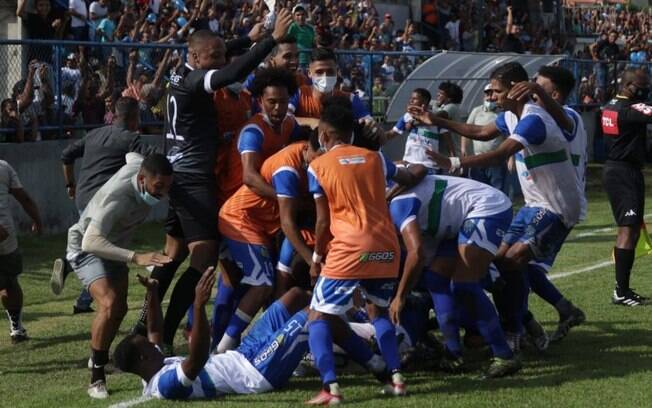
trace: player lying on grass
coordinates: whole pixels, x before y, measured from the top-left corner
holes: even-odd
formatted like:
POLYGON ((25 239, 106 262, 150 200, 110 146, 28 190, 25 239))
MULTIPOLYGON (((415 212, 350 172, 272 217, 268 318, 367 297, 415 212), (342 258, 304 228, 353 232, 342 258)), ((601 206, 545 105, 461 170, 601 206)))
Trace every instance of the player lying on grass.
POLYGON ((399 324, 407 295, 419 279, 424 267, 433 264, 428 288, 431 293, 440 328, 444 335, 449 371, 458 371, 463 366, 458 317, 462 310, 470 317, 492 350, 494 357, 485 375, 487 378, 500 377, 519 371, 521 364, 506 342, 496 311, 481 286, 481 282, 486 275, 501 242, 501 238, 510 225, 512 214, 512 205, 509 199, 500 191, 482 183, 464 178, 429 175, 414 188, 394 198, 390 205, 390 211, 394 224, 401 234, 407 253, 404 269, 396 294, 390 306, 390 316, 395 324, 399 324), (437 246, 448 246, 453 241, 451 255, 443 258, 453 258, 453 262, 438 262, 442 255, 437 253, 437 246))
MULTIPOLYGON (((165 358, 161 351, 163 324, 156 280, 139 276, 139 280, 147 289, 149 298, 147 314, 147 337, 137 334, 130 334, 119 343, 114 352, 114 362, 120 370, 137 375, 146 383, 142 395, 165 399, 187 399, 210 398, 229 393, 246 394, 267 392, 285 385, 298 365, 308 348, 308 335, 305 328, 308 318, 307 307, 310 297, 303 291, 295 287, 270 306, 255 324, 238 349, 210 356, 210 330, 204 306, 209 299, 215 282, 214 268, 207 268, 195 289, 194 318, 189 345, 189 356, 185 358, 177 357, 165 358)), ((351 356, 354 360, 380 377, 386 372, 385 364, 379 356, 370 352, 351 356)), ((333 330, 336 342, 346 350, 351 350, 350 344, 364 341, 344 326, 333 330)))

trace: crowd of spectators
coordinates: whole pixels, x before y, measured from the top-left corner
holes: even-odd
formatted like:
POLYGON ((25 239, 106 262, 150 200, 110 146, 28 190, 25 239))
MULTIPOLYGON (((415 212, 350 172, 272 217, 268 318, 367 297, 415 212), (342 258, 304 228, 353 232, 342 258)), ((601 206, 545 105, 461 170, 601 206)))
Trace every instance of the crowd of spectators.
MULTIPOLYGON (((28 38, 47 39, 89 40, 113 45, 105 47, 67 47, 54 55, 52 46, 32 44, 28 47, 26 77, 14 86, 11 97, 2 101, 1 127, 15 132, 0 131, 0 141, 26 141, 53 138, 59 133, 56 129, 38 131, 37 126, 57 125, 98 125, 111 121, 113 103, 121 93, 139 99, 144 126, 162 119, 164 112, 161 101, 169 70, 182 63, 185 57, 182 48, 188 35, 196 29, 209 29, 227 40, 246 34, 254 25, 265 21, 268 11, 264 0, 18 0, 17 15, 21 18, 28 38), (55 55, 60 55, 61 74, 55 72, 55 55), (149 44, 155 47, 132 49, 132 44, 149 44), (173 45, 179 49, 156 48, 155 45, 173 45)), ((380 14, 372 0, 276 0, 277 6, 291 8, 295 22, 289 32, 296 38, 300 51, 316 47, 339 48, 340 88, 356 92, 363 98, 373 93, 373 112, 381 115, 385 110, 387 100, 403 80, 425 57, 409 53, 421 49, 548 54, 560 54, 597 60, 629 60, 633 63, 649 62, 652 57, 652 12, 616 7, 565 9, 566 29, 577 35, 597 35, 596 43, 577 52, 571 36, 561 35, 556 0, 543 0, 534 9, 521 2, 502 0, 424 0, 419 24, 408 20, 398 23, 391 14, 380 14), (356 54, 357 50, 376 51, 402 51, 404 55, 356 54)), ((600 103, 608 92, 610 68, 601 66, 581 71, 580 103, 600 103)), ((301 53, 300 66, 306 67, 309 53, 301 53)))

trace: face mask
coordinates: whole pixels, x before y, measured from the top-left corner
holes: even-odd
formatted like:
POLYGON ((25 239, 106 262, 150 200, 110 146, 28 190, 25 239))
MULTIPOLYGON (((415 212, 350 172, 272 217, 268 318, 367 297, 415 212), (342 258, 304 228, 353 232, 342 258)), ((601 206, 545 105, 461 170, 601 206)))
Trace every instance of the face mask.
POLYGON ((323 76, 312 78, 313 84, 314 89, 321 93, 330 93, 334 88, 336 84, 337 80, 337 76, 329 76, 323 75, 323 76))
POLYGON ((154 206, 160 202, 160 199, 149 194, 145 188, 144 184, 140 184, 140 190, 139 192, 142 200, 149 206, 154 206))
POLYGON ((484 101, 484 108, 489 111, 493 111, 496 110, 496 102, 490 101, 484 101))
POLYGON ((241 91, 243 87, 243 84, 240 82, 234 82, 234 83, 227 85, 226 88, 231 92, 237 95, 240 94, 241 91))

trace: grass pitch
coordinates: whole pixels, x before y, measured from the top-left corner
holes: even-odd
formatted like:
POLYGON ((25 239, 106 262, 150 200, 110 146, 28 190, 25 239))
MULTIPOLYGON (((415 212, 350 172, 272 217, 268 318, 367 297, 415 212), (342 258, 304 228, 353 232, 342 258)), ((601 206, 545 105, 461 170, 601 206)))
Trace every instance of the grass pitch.
MULTIPOLYGON (((614 280, 613 265, 554 280, 565 296, 586 311, 587 323, 573 330, 562 343, 550 347, 546 354, 524 353, 524 370, 514 377, 488 381, 477 380, 477 372, 454 376, 427 370, 407 374, 409 396, 400 400, 383 398, 378 393, 379 388, 373 377, 362 374, 345 374, 340 377, 346 404, 379 407, 413 406, 462 407, 567 407, 648 405, 652 392, 651 306, 635 308, 616 307, 609 303, 614 280)), ((0 341, 0 391, 2 407, 104 407, 139 398, 142 389, 141 381, 131 374, 114 374, 107 377, 110 395, 107 401, 93 401, 85 395, 90 373, 86 366, 89 353, 89 331, 92 315, 71 315, 72 305, 80 287, 76 279, 71 276, 62 295, 57 297, 51 294, 48 284, 52 260, 61 254, 65 246, 65 235, 44 238, 22 237, 20 243, 26 264, 20 280, 25 293, 24 323, 32 340, 18 345, 11 345, 8 334, 8 322, 3 320, 0 341)), ((576 271, 610 259, 615 231, 609 206, 599 183, 600 168, 592 167, 589 173, 589 219, 576 227, 559 255, 552 274, 576 271)), ((239 406, 281 406, 299 405, 314 394, 320 385, 318 378, 292 378, 287 389, 263 395, 245 396, 229 396, 213 401, 184 403, 199 407, 220 405, 239 406)), ((631 284, 642 294, 652 295, 652 256, 636 259, 631 284)), ((121 337, 135 321, 144 293, 134 275, 141 271, 134 267, 130 273, 129 312, 122 326, 121 337)), ((153 223, 140 229, 134 245, 141 250, 158 250, 163 244, 162 226, 153 223)), ((557 313, 548 305, 532 295, 531 309, 549 332, 556 327, 557 313)), ((173 406, 181 402, 147 401, 138 407, 173 406)), ((179 334, 176 344, 178 349, 185 348, 185 341, 179 334)), ((647 171, 648 191, 652 191, 652 173, 647 171)), ((652 200, 648 200, 647 215, 652 213, 652 200)))

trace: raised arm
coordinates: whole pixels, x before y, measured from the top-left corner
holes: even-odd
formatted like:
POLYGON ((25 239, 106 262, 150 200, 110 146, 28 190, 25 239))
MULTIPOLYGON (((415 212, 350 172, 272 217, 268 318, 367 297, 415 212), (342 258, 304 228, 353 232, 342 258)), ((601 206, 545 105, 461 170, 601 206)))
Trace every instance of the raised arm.
POLYGON ((189 380, 194 381, 204 367, 209 358, 210 348, 210 331, 205 309, 205 305, 210 298, 216 280, 214 267, 209 267, 204 273, 197 284, 195 291, 195 299, 193 305, 194 315, 189 347, 189 356, 181 364, 182 371, 189 380))
POLYGON ((562 106, 553 99, 541 86, 534 82, 527 81, 523 81, 514 85, 508 94, 508 98, 518 100, 529 98, 533 95, 536 95, 536 98, 541 101, 542 106, 553 118, 559 127, 567 132, 573 132, 575 126, 573 120, 567 115, 562 106))
POLYGON ((162 59, 159 63, 155 76, 152 82, 155 87, 160 87, 162 83, 164 75, 168 67, 170 59, 171 53, 171 49, 167 49, 162 59))
POLYGON ((34 76, 36 72, 38 64, 38 61, 32 60, 29 65, 28 69, 28 73, 23 91, 20 95, 17 96, 18 108, 19 113, 24 112, 31 104, 33 100, 33 90, 34 76))
POLYGON ((483 168, 501 165, 507 161, 514 154, 523 149, 523 145, 519 142, 513 139, 508 138, 496 149, 490 152, 473 156, 469 156, 461 158, 453 157, 449 158, 435 152, 428 151, 427 153, 437 164, 441 168, 453 171, 463 168, 481 167, 483 168))
POLYGON ((475 140, 488 141, 500 136, 500 133, 494 122, 483 126, 482 126, 452 121, 441 117, 436 114, 426 111, 421 106, 410 106, 408 109, 409 113, 418 121, 427 125, 436 126, 447 129, 462 136, 475 140))
POLYGON ((506 29, 506 33, 509 34, 512 32, 513 22, 513 13, 512 6, 508 6, 507 9, 507 14, 506 29))

